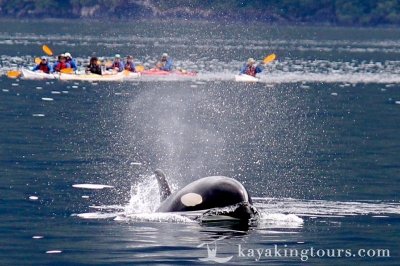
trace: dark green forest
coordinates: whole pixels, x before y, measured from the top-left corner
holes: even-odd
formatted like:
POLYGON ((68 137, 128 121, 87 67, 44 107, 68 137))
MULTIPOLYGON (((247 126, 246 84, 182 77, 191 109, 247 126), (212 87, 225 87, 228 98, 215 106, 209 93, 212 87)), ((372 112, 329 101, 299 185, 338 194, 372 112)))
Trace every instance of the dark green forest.
POLYGON ((158 0, 0 0, 0 17, 21 18, 94 18, 99 19, 104 18, 127 19, 150 18, 178 18, 211 19, 215 20, 222 19, 233 20, 258 21, 293 24, 299 23, 312 24, 325 24, 359 26, 394 25, 400 25, 400 0, 240 0, 158 0))

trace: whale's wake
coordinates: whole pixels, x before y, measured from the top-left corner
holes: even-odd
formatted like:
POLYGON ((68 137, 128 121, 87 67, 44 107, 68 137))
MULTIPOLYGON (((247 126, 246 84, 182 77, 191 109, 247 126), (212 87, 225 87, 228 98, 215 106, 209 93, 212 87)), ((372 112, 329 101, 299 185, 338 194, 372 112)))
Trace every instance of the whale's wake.
MULTIPOLYGON (((293 228, 302 227, 305 219, 330 218, 344 218, 349 216, 366 215, 377 218, 400 215, 400 203, 396 202, 383 202, 379 201, 357 202, 345 202, 318 200, 304 200, 289 198, 263 198, 253 197, 254 206, 259 210, 260 214, 258 221, 254 226, 264 228, 293 228)), ((178 213, 160 213, 154 212, 160 203, 160 199, 157 182, 153 176, 144 176, 141 181, 132 186, 130 199, 127 205, 118 205, 88 206, 93 212, 75 214, 73 215, 83 219, 110 219, 121 222, 152 222, 175 223, 198 223, 202 221, 204 211, 178 213)))

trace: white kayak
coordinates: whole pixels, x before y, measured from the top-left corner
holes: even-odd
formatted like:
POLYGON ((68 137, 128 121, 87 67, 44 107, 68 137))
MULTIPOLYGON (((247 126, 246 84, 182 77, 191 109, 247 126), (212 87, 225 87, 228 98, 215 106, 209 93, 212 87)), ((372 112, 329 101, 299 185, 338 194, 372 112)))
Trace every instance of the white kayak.
POLYGON ((141 73, 139 72, 128 72, 128 75, 127 72, 125 72, 124 80, 128 80, 135 79, 139 78, 141 75, 141 73))
POLYGON ((61 73, 60 76, 60 80, 67 80, 88 81, 119 81, 126 80, 135 79, 140 77, 140 73, 133 73, 119 72, 117 73, 111 73, 100 75, 91 73, 87 74, 86 73, 76 74, 69 74, 61 73))
POLYGON ((28 69, 23 68, 21 69, 22 75, 22 77, 25 79, 54 79, 58 78, 58 74, 48 74, 41 71, 32 71, 28 69))
POLYGON ((238 82, 257 82, 261 79, 260 78, 251 76, 246 74, 238 74, 240 75, 235 75, 235 81, 238 82))

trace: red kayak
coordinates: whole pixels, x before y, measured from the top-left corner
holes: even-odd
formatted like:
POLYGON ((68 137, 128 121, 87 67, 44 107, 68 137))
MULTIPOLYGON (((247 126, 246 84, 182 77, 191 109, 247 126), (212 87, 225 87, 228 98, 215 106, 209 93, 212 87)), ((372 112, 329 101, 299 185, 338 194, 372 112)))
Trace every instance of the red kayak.
POLYGON ((142 75, 149 76, 169 76, 173 75, 180 76, 196 76, 197 74, 197 72, 192 72, 181 70, 166 71, 155 69, 148 69, 150 70, 145 70, 141 72, 142 75))

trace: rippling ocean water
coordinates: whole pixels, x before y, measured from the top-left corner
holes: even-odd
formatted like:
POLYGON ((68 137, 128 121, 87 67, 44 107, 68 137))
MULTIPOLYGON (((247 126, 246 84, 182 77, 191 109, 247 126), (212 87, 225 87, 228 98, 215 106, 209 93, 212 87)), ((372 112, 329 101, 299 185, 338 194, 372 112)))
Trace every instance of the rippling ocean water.
POLYGON ((296 265, 306 262, 318 265, 397 265, 399 261, 400 200, 399 196, 400 108, 400 31, 396 29, 357 29, 349 28, 285 27, 197 22, 149 22, 104 24, 97 22, 47 21, 4 21, 0 33, 0 265, 101 265, 118 264, 199 265, 227 261, 226 265, 296 265), (31 66, 34 58, 41 55, 41 44, 48 44, 56 53, 71 52, 82 66, 93 53, 108 59, 116 53, 134 55, 136 62, 151 67, 162 52, 168 52, 175 60, 176 66, 199 72, 196 78, 145 78, 117 83, 11 80, 4 75, 8 70, 31 66), (157 168, 164 169, 174 191, 203 176, 224 175, 237 179, 246 186, 261 214, 257 223, 246 225, 229 222, 199 222, 187 214, 162 214, 153 212, 159 204, 158 187, 152 171, 157 168), (274 51, 279 59, 268 65, 258 84, 235 83, 232 78, 248 57, 262 58, 274 51))

